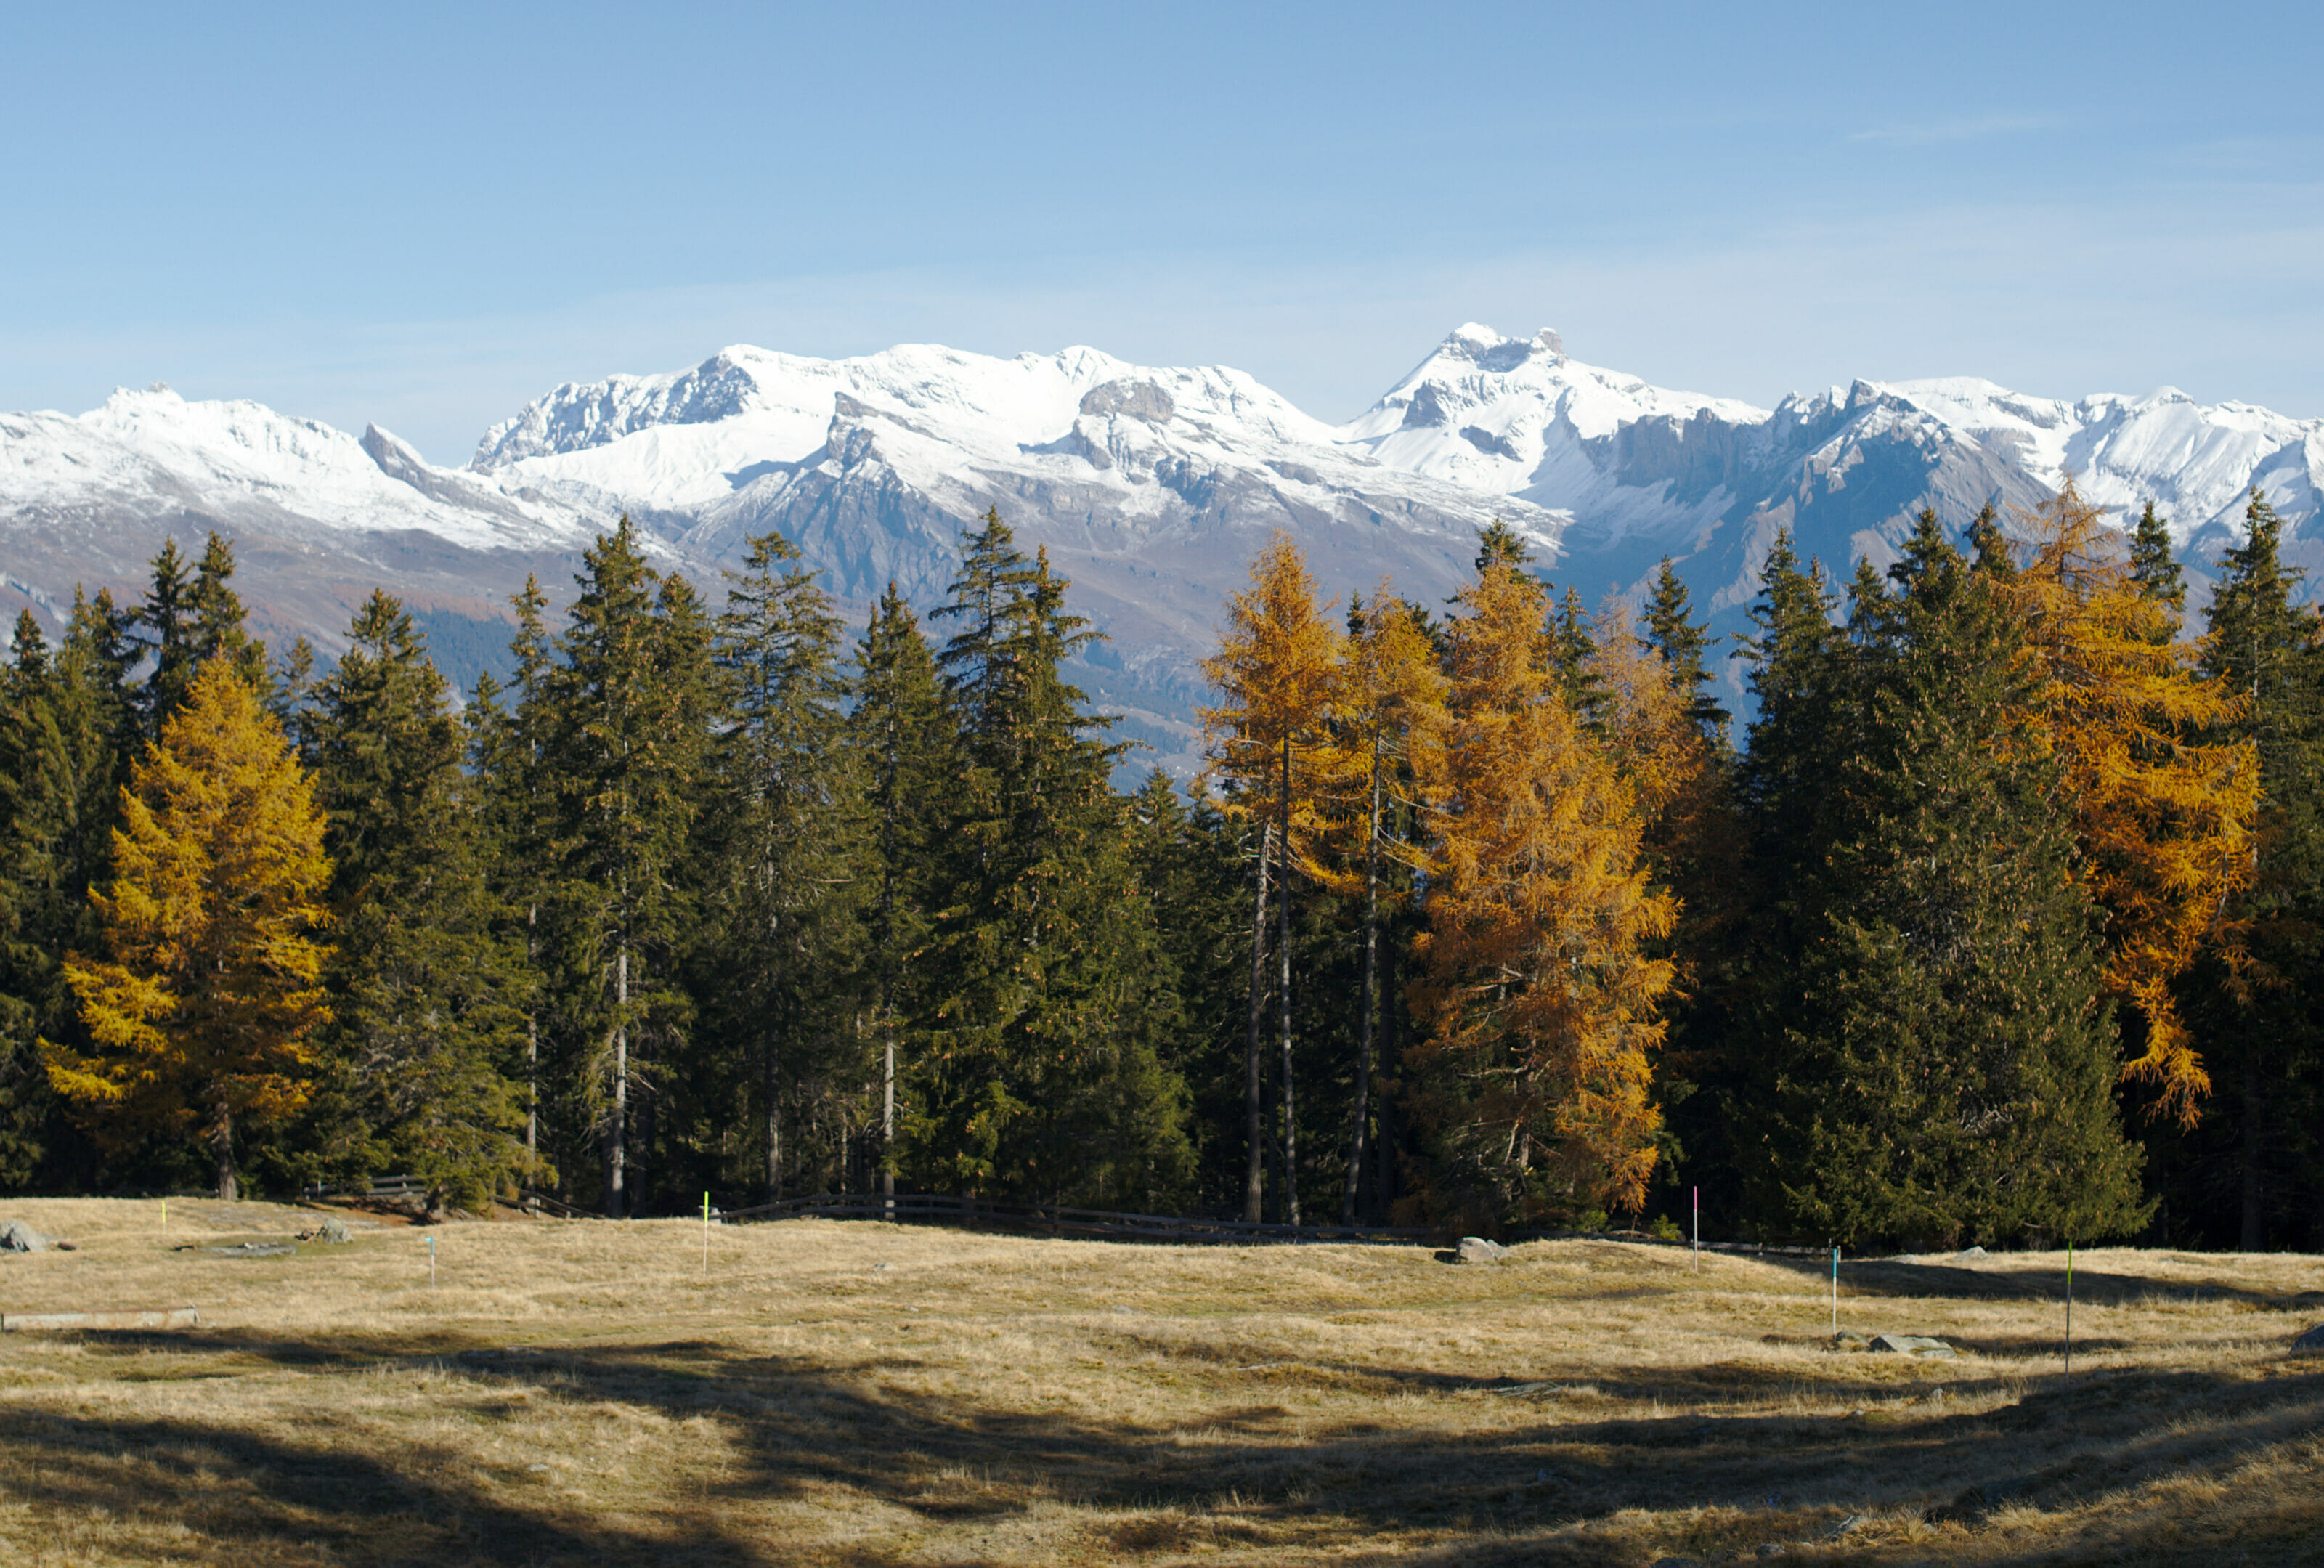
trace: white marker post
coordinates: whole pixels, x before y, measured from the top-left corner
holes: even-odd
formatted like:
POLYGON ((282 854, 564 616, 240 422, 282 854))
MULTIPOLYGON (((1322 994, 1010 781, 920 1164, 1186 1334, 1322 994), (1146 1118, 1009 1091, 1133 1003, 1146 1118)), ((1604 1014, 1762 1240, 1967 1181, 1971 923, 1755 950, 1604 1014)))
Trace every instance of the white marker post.
POLYGON ((1692 1188, 1692 1242, 1693 1272, 1700 1274, 1700 1211, 1699 1185, 1692 1188))
POLYGON ((436 1285, 436 1237, 431 1234, 426 1238, 429 1250, 429 1286, 432 1290, 436 1285))
POLYGON ((706 1281, 710 1231, 710 1194, 706 1190, 703 1201, 703 1246, 702 1267, 703 1277, 706 1281))

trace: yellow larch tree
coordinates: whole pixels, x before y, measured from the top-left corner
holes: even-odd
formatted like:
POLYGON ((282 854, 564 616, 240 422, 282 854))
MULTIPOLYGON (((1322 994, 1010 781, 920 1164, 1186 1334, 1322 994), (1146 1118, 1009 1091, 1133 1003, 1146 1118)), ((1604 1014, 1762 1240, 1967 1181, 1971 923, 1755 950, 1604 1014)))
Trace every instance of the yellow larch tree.
POLYGON ((1379 1010, 1379 928, 1385 899, 1392 909, 1399 895, 1383 886, 1383 873, 1398 864, 1418 870, 1427 859, 1421 841, 1395 830, 1395 819, 1418 806, 1415 785, 1436 770, 1431 758, 1443 741, 1446 683, 1422 615, 1382 579, 1369 603, 1353 604, 1334 720, 1314 770, 1320 779, 1326 831, 1301 859, 1302 870, 1334 895, 1363 899, 1363 980, 1347 1165, 1341 1205, 1341 1223, 1351 1225, 1367 1144, 1375 1034, 1379 1010))
MULTIPOLYGON (((1326 745, 1346 641, 1321 604, 1301 553, 1286 533, 1277 531, 1252 563, 1250 587, 1231 596, 1218 651, 1203 666, 1222 701, 1200 711, 1209 737, 1210 775, 1222 779, 1224 811, 1259 828, 1246 1061, 1246 1168, 1244 1215, 1251 1222, 1261 1219, 1263 1181, 1259 1059, 1266 989, 1266 918, 1271 868, 1313 862, 1313 843, 1323 824, 1317 770, 1308 765, 1310 753, 1326 745)), ((1283 1217, 1298 1222, 1296 1123, 1292 1078, 1291 964, 1288 877, 1281 876, 1278 914, 1283 1217)))
POLYGON ((2191 1125, 2209 1088, 2209 1076, 2172 1001, 2171 985, 2210 944, 2234 954, 2237 935, 2223 912, 2248 876, 2260 779, 2254 747, 2207 738, 2241 712, 2241 695, 2199 677, 2200 644, 2178 641, 2172 609, 2141 593, 2118 538, 2070 483, 2053 502, 2024 518, 2025 563, 2009 583, 2027 621, 2030 655, 2039 662, 2044 726, 2075 818, 2079 874, 2104 915, 2107 991, 2134 1008, 2144 1025, 2144 1051, 2126 1065, 2124 1075, 2156 1085, 2159 1107, 2191 1125))
POLYGON ((218 1196, 236 1197, 235 1135, 295 1113, 307 1097, 313 1035, 328 1019, 319 977, 329 949, 319 937, 330 868, 311 779, 299 765, 281 729, 228 660, 210 659, 199 669, 180 707, 139 761, 122 795, 110 888, 89 894, 101 921, 107 957, 69 955, 64 966, 90 1044, 86 1051, 43 1041, 49 1079, 99 1138, 121 1144, 150 1132, 194 1136, 214 1157, 218 1196))
POLYGON ((1675 900, 1649 888, 1637 797, 1563 699, 1545 629, 1545 597, 1536 581, 1506 566, 1490 566, 1460 597, 1446 658, 1451 681, 1444 742, 1429 782, 1434 844, 1412 1001, 1430 1032, 1416 1054, 1448 1088, 1428 1111, 1454 1170, 1437 1176, 1439 1207, 1531 1207, 1529 1167, 1542 1161, 1554 1200, 1573 1212, 1590 1202, 1634 1211, 1642 1206, 1655 1157, 1651 1056, 1664 1035, 1657 1005, 1673 982, 1673 965, 1645 950, 1673 929, 1675 900))

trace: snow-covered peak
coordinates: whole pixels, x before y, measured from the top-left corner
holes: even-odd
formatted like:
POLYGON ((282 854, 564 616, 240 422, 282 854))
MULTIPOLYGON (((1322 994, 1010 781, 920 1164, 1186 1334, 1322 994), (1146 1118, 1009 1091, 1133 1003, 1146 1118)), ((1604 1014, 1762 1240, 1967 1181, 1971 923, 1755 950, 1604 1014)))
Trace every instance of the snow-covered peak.
POLYGON ((687 371, 564 385, 487 432, 470 467, 507 480, 612 497, 652 497, 659 504, 687 506, 711 503, 774 467, 800 464, 824 447, 838 423, 881 422, 933 441, 969 460, 1015 462, 1070 438, 1105 445, 1105 434, 1079 429, 1087 421, 1172 429, 1180 440, 1226 446, 1333 445, 1333 431, 1241 372, 1223 367, 1139 367, 1084 346, 1001 359, 930 345, 900 345, 867 356, 825 361, 735 345, 687 371))
POLYGON ((2309 512, 2316 507, 2319 459, 2324 459, 2324 420, 2297 420, 2239 401, 2204 406, 2175 387, 2163 386, 2143 396, 2097 394, 2071 401, 2023 394, 1975 377, 1886 383, 1877 389, 2011 459, 2042 484, 2054 490, 2071 477, 2087 498, 2116 512, 2135 512, 2151 500, 2168 516, 2179 543, 2207 525, 2234 526, 2252 484, 2259 484, 2282 511, 2309 512))
POLYGON ((1572 442, 1605 437, 1644 418, 1666 417, 1683 421, 1707 410, 1732 424, 1765 420, 1766 411, 1740 401, 1659 388, 1633 376, 1579 363, 1567 356, 1559 333, 1546 327, 1529 338, 1509 338, 1481 324, 1467 323, 1456 330, 1372 408, 1337 431, 1341 440, 1370 448, 1381 461, 1473 488, 1505 493, 1530 493, 1567 464, 1572 442))

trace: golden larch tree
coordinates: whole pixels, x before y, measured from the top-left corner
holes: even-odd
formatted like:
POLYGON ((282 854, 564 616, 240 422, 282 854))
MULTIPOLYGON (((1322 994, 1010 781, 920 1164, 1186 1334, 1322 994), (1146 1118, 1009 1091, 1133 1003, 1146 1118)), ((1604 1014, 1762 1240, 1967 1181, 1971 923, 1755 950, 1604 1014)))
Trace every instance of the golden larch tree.
POLYGON ((2199 677, 2200 644, 2177 641, 2172 609, 2142 594, 2118 537, 2070 484, 2053 502, 2024 518, 2025 563, 2009 584, 2027 621, 2029 651, 2039 663, 2043 724, 2075 818, 2078 872, 2104 915, 2107 992, 2132 1005, 2144 1027, 2144 1050, 2125 1066, 2126 1076, 2155 1084, 2161 1108, 2192 1124, 2210 1082, 2172 999, 2172 984, 2209 944, 2235 953, 2237 935, 2223 913, 2248 876, 2261 771, 2252 744, 2205 739, 2241 713, 2241 695, 2199 677))
MULTIPOLYGON (((1246 1064, 1246 1221, 1259 1221, 1262 1198, 1259 1054, 1266 988, 1265 929, 1271 867, 1313 861, 1313 842, 1322 825, 1316 771, 1307 766, 1308 753, 1326 744, 1342 660, 1344 638, 1321 604, 1301 553, 1287 534, 1277 531, 1253 561, 1250 587, 1231 596, 1220 647, 1204 668, 1222 700, 1201 711, 1209 738, 1211 774, 1222 779, 1223 809, 1259 828, 1246 1064)), ((1288 878, 1278 903, 1283 1213, 1297 1223, 1296 1146, 1293 1101, 1288 878)))
POLYGON ((1398 895, 1383 886, 1383 873, 1398 863, 1419 870, 1427 858, 1421 840, 1395 832, 1395 818, 1419 804, 1413 786, 1436 770, 1430 758, 1443 738, 1446 683, 1420 612, 1398 599, 1391 584, 1383 579, 1368 604, 1353 605, 1334 719, 1314 770, 1321 783, 1325 831, 1301 861, 1303 871, 1333 894, 1363 900, 1363 977, 1349 1149, 1341 1207, 1341 1223, 1352 1224, 1367 1141, 1375 1032, 1379 1009, 1379 928, 1384 897, 1392 908, 1398 895))
POLYGON ((319 977, 329 949, 319 938, 330 869, 312 786, 276 723, 226 659, 206 662, 122 792, 110 889, 90 890, 109 955, 69 955, 64 966, 90 1044, 87 1051, 42 1042, 50 1080, 98 1137, 119 1144, 150 1132, 195 1136, 214 1155, 218 1196, 236 1197, 235 1133, 283 1119, 306 1102, 312 1036, 328 1019, 319 977))
POLYGON ((1589 1201, 1633 1211, 1643 1205, 1661 1117, 1651 1102, 1652 1055, 1665 1033, 1657 1005, 1673 982, 1672 964, 1645 951, 1674 928, 1676 901, 1649 888, 1636 796, 1560 695, 1538 584, 1508 567, 1494 566, 1463 593, 1449 634, 1446 736, 1429 784, 1435 842, 1412 1001, 1430 1031, 1416 1055, 1454 1089, 1432 1115, 1463 1173, 1438 1185, 1471 1185, 1524 1205, 1530 1166, 1539 1158, 1569 1209, 1589 1201))

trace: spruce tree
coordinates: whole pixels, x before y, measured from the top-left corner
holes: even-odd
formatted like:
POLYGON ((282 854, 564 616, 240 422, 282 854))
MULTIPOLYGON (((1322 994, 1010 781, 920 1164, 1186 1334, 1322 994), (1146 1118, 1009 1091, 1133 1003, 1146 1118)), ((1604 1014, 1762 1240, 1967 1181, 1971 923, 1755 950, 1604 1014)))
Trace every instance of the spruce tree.
POLYGON ((955 760, 952 725, 930 649, 913 612, 890 581, 856 647, 845 732, 868 817, 869 879, 862 918, 881 1056, 880 1178, 882 1191, 892 1195, 897 1174, 898 1092, 929 1014, 927 950, 934 928, 933 870, 944 835, 955 760))
POLYGON ((1127 809, 1107 783, 1120 749, 1097 738, 1109 722, 1082 713, 1083 694, 1061 678, 1062 660, 1097 635, 1065 609, 1065 588, 1042 554, 1028 563, 995 512, 964 542, 964 567, 939 614, 964 623, 938 661, 959 718, 964 760, 957 815, 944 857, 936 941, 942 972, 927 1054, 915 1086, 910 1131, 931 1171, 963 1190, 1127 1206, 1167 1202, 1183 1186, 1189 1165, 1183 1084, 1161 1060, 1167 1008, 1151 919, 1136 893, 1126 850, 1127 809))
POLYGON ((2199 998, 2199 1030, 2218 1081, 2228 1088, 2200 1146, 2229 1169, 2236 1243, 2245 1251, 2262 1249, 2286 1204, 2285 1167, 2297 1158, 2315 1107, 2310 1069, 2324 1035, 2310 994, 2324 944, 2324 656, 2319 650, 2317 614, 2293 603, 2302 574, 2281 561, 2282 520, 2255 487, 2246 510, 2246 540, 2218 562, 2222 576, 2210 598, 2201 663, 2205 674, 2242 698, 2242 716, 2219 727, 2218 738, 2255 747, 2260 778, 2259 820, 2247 889, 2233 910, 2246 929, 2244 964, 2210 975, 2199 998))
POLYGON ((354 1121, 341 1135, 360 1143, 363 1164, 390 1167, 427 1183, 429 1207, 481 1207, 498 1189, 532 1173, 514 1131, 522 1122, 521 1092, 510 1075, 520 1056, 521 977, 507 945, 501 911, 486 883, 477 790, 462 769, 466 735, 411 617, 394 598, 376 590, 354 619, 347 652, 315 692, 307 747, 328 828, 337 952, 326 975, 334 1011, 324 1048, 344 1077, 354 1121))
POLYGON ((5 707, 0 717, 0 1187, 28 1185, 46 1171, 52 1185, 74 1140, 61 1116, 38 1052, 42 1037, 80 1047, 88 1044, 60 964, 68 951, 92 951, 101 934, 88 893, 106 880, 121 783, 126 779, 134 740, 125 674, 133 655, 124 641, 123 620, 103 592, 94 603, 78 593, 64 641, 52 649, 28 612, 16 624, 14 667, 5 675, 5 707))
POLYGON ((2152 500, 2145 503, 2131 540, 2131 576, 2144 596, 2168 608, 2170 633, 2175 638, 2183 620, 2186 593, 2183 569, 2178 561, 2166 520, 2159 515, 2152 500))
POLYGON ((854 974, 861 936, 856 918, 870 877, 863 862, 863 803, 853 756, 841 742, 846 687, 838 664, 840 622, 794 546, 777 533, 750 540, 742 573, 729 573, 728 605, 717 623, 715 659, 724 678, 724 715, 712 764, 720 802, 713 812, 718 859, 715 881, 719 932, 715 1005, 725 1034, 752 1067, 743 1101, 756 1093, 763 1185, 769 1202, 780 1195, 783 1164, 782 1114, 786 1099, 801 1100, 800 1086, 833 1081, 839 1042, 853 1042, 854 974))
POLYGON ((1860 572, 1853 596, 1846 699, 1858 730, 1854 746, 1826 753, 1834 795, 1820 813, 1831 827, 1821 866, 1803 866, 1809 900, 1792 973, 1774 998, 1760 1141, 1746 1153, 1761 1212, 1781 1230, 1832 1241, 1999 1240, 2037 1232, 2086 1239, 2120 1233, 2140 1222, 2137 1151, 2121 1137, 2113 1095, 2116 1044, 2087 895, 2067 874, 2073 842, 2035 714, 2021 624, 1994 572, 1971 567, 1925 512, 1885 594, 1860 572))
POLYGON ((632 1166, 651 1144, 632 1123, 632 1104, 653 1088, 655 1049, 667 1056, 682 1041, 690 1009, 677 973, 696 900, 690 875, 713 705, 707 617, 683 578, 663 579, 648 565, 633 526, 626 519, 586 550, 580 588, 526 724, 539 733, 539 787, 549 825, 547 849, 554 876, 556 951, 548 956, 567 1056, 567 1120, 587 1121, 603 1151, 605 1212, 625 1214, 632 1200, 632 1166))
POLYGON ((1661 560, 1653 593, 1646 608, 1646 642, 1659 653, 1686 697, 1689 715, 1706 736, 1724 741, 1732 715, 1707 689, 1714 678, 1703 661, 1711 642, 1702 626, 1692 620, 1689 592, 1667 555, 1661 560))

